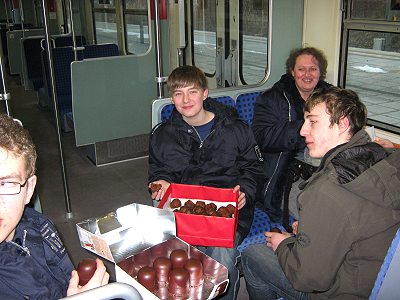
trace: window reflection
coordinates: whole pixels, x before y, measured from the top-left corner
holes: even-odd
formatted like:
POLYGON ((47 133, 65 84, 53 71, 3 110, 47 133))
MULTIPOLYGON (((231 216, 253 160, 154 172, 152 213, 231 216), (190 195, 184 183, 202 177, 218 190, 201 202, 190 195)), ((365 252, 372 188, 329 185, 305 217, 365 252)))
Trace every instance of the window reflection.
POLYGON ((265 76, 267 68, 268 51, 268 29, 269 25, 268 14, 268 1, 247 1, 243 1, 243 9, 241 10, 240 27, 241 50, 240 65, 240 73, 242 82, 249 84, 256 84, 263 80, 265 76))
POLYGON ((351 89, 357 92, 362 100, 367 106, 369 119, 396 126, 400 126, 400 92, 398 78, 398 73, 400 69, 400 34, 393 33, 371 32, 350 30, 349 35, 349 46, 347 52, 346 87, 351 89))
POLYGON ((206 0, 194 0, 192 6, 192 13, 193 21, 192 21, 194 41, 193 42, 193 58, 194 64, 208 74, 215 74, 216 48, 216 1, 206 0))
POLYGON ((140 54, 147 52, 150 45, 149 34, 148 6, 147 0, 126 0, 125 3, 124 15, 125 17, 125 34, 127 42, 127 49, 129 53, 140 54))

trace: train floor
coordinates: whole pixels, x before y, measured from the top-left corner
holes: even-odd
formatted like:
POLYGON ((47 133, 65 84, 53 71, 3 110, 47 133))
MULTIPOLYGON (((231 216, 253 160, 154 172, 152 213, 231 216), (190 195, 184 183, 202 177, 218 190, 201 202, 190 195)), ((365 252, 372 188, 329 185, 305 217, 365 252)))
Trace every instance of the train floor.
MULTIPOLYGON (((152 205, 151 199, 147 190, 147 157, 99 167, 95 166, 86 156, 85 147, 75 147, 74 133, 63 133, 59 140, 52 111, 39 108, 37 94, 33 91, 25 91, 18 76, 12 76, 7 78, 7 85, 11 93, 10 110, 14 118, 20 119, 31 134, 37 148, 38 156, 37 170, 38 180, 36 192, 40 200, 42 212, 52 219, 57 227, 74 264, 77 265, 82 258, 89 257, 97 257, 80 246, 75 224, 90 217, 101 216, 122 206, 132 203, 152 205), (62 152, 66 181, 63 180, 63 174, 61 166, 60 143, 62 147, 62 152), (67 214, 67 193, 69 201, 68 210, 72 214, 67 214)), ((238 300, 244 300, 249 299, 242 276, 238 300)), ((115 280, 115 271, 112 263, 105 262, 112 280, 115 280)), ((5 111, 2 106, 1 111, 5 111)))

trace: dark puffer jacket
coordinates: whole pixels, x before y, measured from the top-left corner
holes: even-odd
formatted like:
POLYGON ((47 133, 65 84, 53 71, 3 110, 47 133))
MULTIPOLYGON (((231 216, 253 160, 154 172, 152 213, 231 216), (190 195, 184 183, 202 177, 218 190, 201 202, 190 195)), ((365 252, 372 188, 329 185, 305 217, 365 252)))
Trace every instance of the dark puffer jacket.
POLYGON ((306 183, 304 190, 298 197, 300 213, 297 236, 286 239, 276 249, 277 256, 285 274, 296 290, 310 293, 310 299, 368 299, 379 270, 382 264, 388 248, 400 224, 400 150, 387 157, 386 151, 375 143, 371 143, 366 132, 362 129, 347 143, 335 148, 325 155, 320 167, 306 183))
POLYGON ((242 192, 246 193, 246 205, 239 211, 238 232, 243 240, 250 228, 253 219, 254 205, 257 183, 262 173, 262 166, 256 153, 258 149, 253 135, 249 126, 237 118, 236 111, 232 108, 217 102, 209 98, 204 101, 204 109, 215 113, 214 125, 209 135, 201 142, 195 129, 184 121, 178 111, 174 110, 169 120, 156 126, 153 130, 151 137, 149 151, 149 182, 162 179, 172 183, 192 184, 224 188, 232 188, 239 184, 242 192))
MULTIPOLYGON (((264 173, 268 180, 261 186, 262 190, 259 191, 257 200, 261 202, 268 211, 272 220, 276 222, 280 221, 281 215, 281 206, 288 167, 290 160, 298 152, 304 150, 305 146, 304 138, 300 136, 299 132, 304 120, 303 112, 304 106, 304 101, 296 87, 293 77, 285 74, 281 78, 272 88, 266 91, 257 98, 254 110, 254 116, 252 126, 255 138, 262 152, 264 161, 264 173)), ((321 80, 317 85, 316 89, 329 87, 331 85, 321 80)))
POLYGON ((22 218, 16 229, 13 243, 4 241, 0 245, 0 299, 57 299, 65 297, 72 271, 74 268, 64 247, 52 222, 43 215, 28 207, 26 207, 22 218))

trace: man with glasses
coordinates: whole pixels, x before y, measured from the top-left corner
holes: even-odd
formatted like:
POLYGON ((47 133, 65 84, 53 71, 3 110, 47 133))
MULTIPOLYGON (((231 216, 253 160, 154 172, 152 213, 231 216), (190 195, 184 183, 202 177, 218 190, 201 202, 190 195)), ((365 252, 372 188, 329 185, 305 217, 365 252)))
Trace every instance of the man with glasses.
POLYGON ((101 260, 97 259, 97 269, 91 280, 83 287, 78 285, 79 277, 70 259, 53 223, 43 215, 26 206, 30 201, 36 185, 35 165, 37 156, 35 147, 28 132, 17 122, 5 114, 0 114, 0 299, 57 299, 84 291, 107 283, 109 276, 104 265, 101 260))

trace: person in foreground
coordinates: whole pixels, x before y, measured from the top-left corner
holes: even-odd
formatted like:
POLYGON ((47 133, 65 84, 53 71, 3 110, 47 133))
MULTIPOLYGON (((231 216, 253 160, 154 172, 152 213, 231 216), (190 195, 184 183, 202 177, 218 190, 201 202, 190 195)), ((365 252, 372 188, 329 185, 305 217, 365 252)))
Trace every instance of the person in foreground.
POLYGON ((288 170, 291 159, 297 154, 303 152, 305 147, 304 139, 300 136, 299 132, 303 122, 303 107, 314 89, 330 87, 330 84, 324 81, 326 75, 328 63, 323 52, 313 47, 306 47, 292 50, 286 62, 286 72, 274 86, 263 93, 258 97, 254 108, 254 116, 252 126, 255 138, 262 152, 264 160, 264 171, 267 179, 261 187, 257 201, 261 202, 272 222, 282 222, 282 211, 281 207, 286 183, 288 170))
POLYGON ((91 289, 108 283, 109 276, 102 261, 97 259, 97 269, 91 280, 84 286, 78 286, 79 277, 62 243, 54 225, 48 218, 31 208, 24 206, 29 203, 34 191, 37 179, 35 172, 35 167, 37 155, 35 147, 28 132, 17 122, 5 114, 1 113, 0 118, 0 299, 57 299, 91 289))
POLYGON ((169 120, 156 126, 151 133, 149 152, 149 188, 152 183, 163 185, 160 190, 152 193, 152 199, 160 200, 171 183, 193 184, 223 188, 232 188, 239 193, 238 203, 239 215, 234 248, 206 247, 200 247, 201 250, 228 268, 230 284, 223 298, 231 300, 236 298, 239 287, 239 273, 236 266, 240 258, 240 253, 236 248, 248 234, 253 218, 257 178, 262 175, 262 166, 256 153, 257 146, 250 128, 247 124, 239 120, 234 109, 219 103, 208 97, 207 79, 202 71, 194 66, 183 66, 175 69, 168 78, 167 85, 175 108, 169 120))
POLYGON ((369 297, 379 270, 394 236, 400 225, 400 150, 390 155, 378 144, 370 141, 369 135, 362 129, 366 122, 367 110, 353 91, 334 87, 325 90, 314 92, 305 105, 305 121, 300 133, 304 138, 312 158, 323 158, 318 169, 306 182, 306 186, 298 197, 300 216, 294 236, 284 233, 265 232, 266 244, 249 246, 242 255, 242 264, 250 299, 275 299, 280 296, 286 299, 365 299, 369 297))

